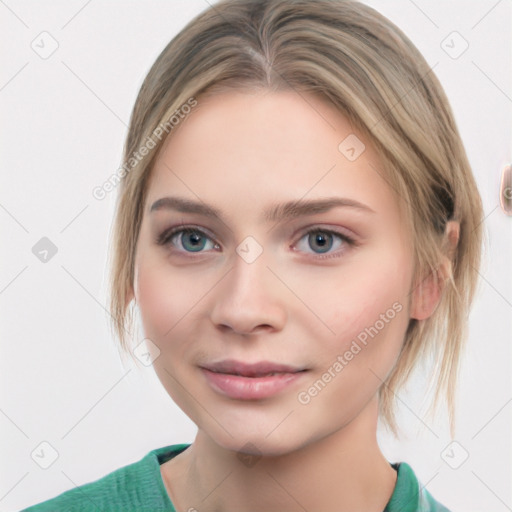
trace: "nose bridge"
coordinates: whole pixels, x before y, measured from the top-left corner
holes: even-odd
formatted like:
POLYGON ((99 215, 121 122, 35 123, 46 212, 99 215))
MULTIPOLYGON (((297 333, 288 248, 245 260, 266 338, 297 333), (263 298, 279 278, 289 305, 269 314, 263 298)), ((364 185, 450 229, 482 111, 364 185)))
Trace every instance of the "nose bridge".
POLYGON ((284 304, 280 300, 279 284, 267 266, 271 263, 268 259, 270 252, 265 250, 253 237, 247 237, 237 247, 233 259, 233 264, 220 290, 216 295, 212 313, 212 321, 218 325, 226 325, 238 332, 249 332, 261 325, 281 328, 285 318, 284 304))
POLYGON ((227 295, 236 302, 238 300, 244 301, 246 307, 252 304, 256 305, 261 300, 272 301, 272 292, 269 281, 271 273, 266 266, 270 263, 268 259, 270 252, 264 251, 263 246, 258 243, 253 237, 247 237, 244 241, 239 244, 236 249, 236 253, 233 258, 233 266, 227 288, 227 295))
POLYGON ((242 242, 236 249, 236 255, 233 259, 233 264, 231 288, 234 294, 241 293, 245 295, 246 293, 259 295, 264 293, 264 289, 268 279, 267 273, 270 273, 267 267, 268 263, 268 254, 263 252, 263 246, 256 247, 250 242, 242 242))

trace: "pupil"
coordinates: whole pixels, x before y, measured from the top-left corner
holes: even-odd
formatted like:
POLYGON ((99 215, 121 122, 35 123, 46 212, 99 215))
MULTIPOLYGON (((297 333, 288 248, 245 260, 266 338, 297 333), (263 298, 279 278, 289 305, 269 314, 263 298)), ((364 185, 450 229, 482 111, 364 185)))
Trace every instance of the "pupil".
MULTIPOLYGON (((200 250, 204 247, 201 246, 201 235, 200 235, 196 232, 191 232, 185 239, 185 245, 184 243, 185 248, 190 249, 194 251, 200 250), (186 244, 190 244, 189 248, 186 244)), ((203 244, 204 246, 204 242, 203 240, 203 244)))
POLYGON ((327 239, 330 235, 319 232, 319 233, 314 234, 310 235, 310 241, 319 245, 321 250, 320 252, 327 252, 332 246, 332 240, 328 241, 327 239))

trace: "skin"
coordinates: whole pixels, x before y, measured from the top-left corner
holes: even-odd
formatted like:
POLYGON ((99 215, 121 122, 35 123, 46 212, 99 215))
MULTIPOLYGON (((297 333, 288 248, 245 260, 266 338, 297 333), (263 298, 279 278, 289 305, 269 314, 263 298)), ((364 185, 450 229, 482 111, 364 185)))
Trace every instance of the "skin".
MULTIPOLYGON (((162 479, 177 510, 238 512, 320 510, 327 512, 382 511, 393 493, 397 475, 377 445, 378 389, 394 366, 410 319, 425 319, 433 313, 442 293, 429 277, 419 287, 413 280, 412 248, 399 207, 400 201, 382 178, 378 153, 338 110, 317 96, 288 92, 229 92, 199 100, 196 109, 172 132, 156 162, 149 185, 137 247, 133 294, 140 311, 146 337, 154 343, 154 368, 166 391, 199 428, 192 446, 161 466, 162 479), (297 380, 276 395, 256 401, 227 398, 210 387, 199 365, 225 359, 253 362, 265 360, 308 369, 297 380), (262 212, 272 204, 293 200, 310 200, 334 196, 348 198, 366 204, 373 212, 344 207, 278 222, 262 221, 262 212), (402 307, 307 405, 299 402, 297 394, 310 388, 365 329, 373 325, 397 302, 402 307), (164 210, 148 212, 155 200, 171 195, 206 203, 223 211, 223 221, 198 214, 164 210), (166 247, 155 242, 164 231, 188 224, 207 232, 203 250, 187 253, 186 235, 175 235, 166 247), (326 235, 333 248, 324 253, 306 231, 315 228, 335 230, 354 239, 354 246, 335 235, 326 235), (352 163, 338 149, 339 143, 353 133, 365 144, 365 151, 352 163), (254 262, 248 264, 235 250, 247 236, 252 236, 264 250, 254 262), (321 255, 339 255, 320 260, 321 255), (241 461, 240 452, 250 455, 241 461)), ((457 243, 458 225, 452 222, 448 227, 453 244, 457 243)))

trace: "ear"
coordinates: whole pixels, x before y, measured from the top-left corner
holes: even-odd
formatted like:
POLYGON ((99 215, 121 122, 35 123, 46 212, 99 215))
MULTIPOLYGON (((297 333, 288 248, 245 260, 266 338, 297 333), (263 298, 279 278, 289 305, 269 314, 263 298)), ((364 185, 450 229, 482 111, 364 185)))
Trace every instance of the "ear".
POLYGON ((125 306, 128 306, 133 299, 135 299, 134 291, 133 290, 133 286, 131 286, 126 298, 125 306))
POLYGON ((436 270, 431 272, 425 277, 415 284, 412 294, 410 317, 419 320, 423 320, 429 318, 434 312, 441 299, 445 283, 451 274, 451 267, 459 239, 460 229, 460 224, 456 221, 448 221, 443 240, 443 258, 436 270))
POLYGON ((137 286, 138 280, 138 267, 139 266, 135 265, 134 270, 134 278, 130 285, 129 291, 128 291, 126 296, 125 307, 128 307, 131 301, 135 300, 136 303, 135 287, 137 286))

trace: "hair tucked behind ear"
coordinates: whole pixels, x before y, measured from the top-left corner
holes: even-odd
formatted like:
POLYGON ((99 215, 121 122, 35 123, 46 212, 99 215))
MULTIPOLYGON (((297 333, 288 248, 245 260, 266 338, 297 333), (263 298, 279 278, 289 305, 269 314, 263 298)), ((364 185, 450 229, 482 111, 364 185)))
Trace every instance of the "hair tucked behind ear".
POLYGON ((394 413, 395 396, 420 360, 430 356, 434 361, 433 381, 437 391, 434 406, 441 395, 446 397, 453 431, 454 394, 460 357, 466 335, 466 323, 476 287, 481 252, 483 211, 480 197, 448 101, 432 69, 407 37, 391 22, 371 8, 355 1, 335 0, 221 0, 192 20, 163 50, 145 78, 132 113, 124 151, 124 161, 128 162, 149 137, 155 146, 147 156, 134 163, 120 184, 113 229, 110 292, 110 306, 114 330, 122 348, 128 350, 126 330, 132 320, 128 315, 134 278, 134 259, 149 175, 164 139, 155 137, 155 130, 164 123, 191 98, 196 98, 200 105, 200 95, 228 89, 248 89, 291 90, 318 94, 333 104, 360 130, 372 140, 380 154, 389 186, 396 192, 414 245, 415 275, 419 282, 431 272, 437 273, 444 252, 443 233, 448 219, 460 222, 460 239, 451 259, 451 267, 440 303, 430 319, 410 321, 398 362, 380 390, 380 407, 383 420, 396 433, 394 413))

